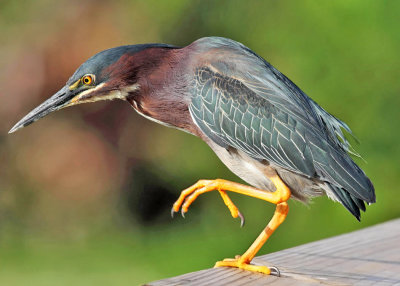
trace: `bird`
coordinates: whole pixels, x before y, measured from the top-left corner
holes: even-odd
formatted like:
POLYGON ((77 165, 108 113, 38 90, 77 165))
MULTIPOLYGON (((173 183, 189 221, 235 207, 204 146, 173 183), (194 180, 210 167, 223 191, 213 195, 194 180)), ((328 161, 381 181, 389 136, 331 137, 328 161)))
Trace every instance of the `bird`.
POLYGON ((184 215, 198 196, 211 191, 217 191, 233 217, 240 217, 242 225, 245 219, 227 193, 233 192, 263 200, 277 206, 269 223, 244 254, 216 262, 215 267, 233 267, 266 274, 279 274, 279 270, 272 266, 256 265, 251 262, 264 243, 286 218, 289 209, 288 202, 290 198, 307 203, 314 197, 326 195, 332 200, 340 203, 356 218, 360 221, 360 211, 366 211, 365 203, 371 204, 376 202, 374 186, 364 172, 352 159, 351 155, 357 155, 344 134, 352 134, 351 129, 342 121, 327 112, 284 75, 263 58, 241 43, 222 37, 203 37, 183 47, 164 44, 142 44, 121 46, 102 51, 91 57, 78 68, 60 90, 21 119, 8 133, 14 132, 55 111, 78 104, 117 99, 126 101, 141 115, 160 124, 182 130, 202 139, 228 168, 248 185, 221 179, 201 180, 182 191, 172 208, 172 214, 179 211, 184 215))

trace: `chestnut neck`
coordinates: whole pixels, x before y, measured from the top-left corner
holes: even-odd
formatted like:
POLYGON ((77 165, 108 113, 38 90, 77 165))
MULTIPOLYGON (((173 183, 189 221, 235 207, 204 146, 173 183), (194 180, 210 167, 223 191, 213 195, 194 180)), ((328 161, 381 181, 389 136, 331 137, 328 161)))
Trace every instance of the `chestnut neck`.
POLYGON ((190 103, 191 97, 190 91, 192 83, 191 72, 187 66, 187 57, 185 49, 157 48, 149 48, 131 56, 131 62, 134 66, 133 80, 139 85, 139 89, 132 93, 127 99, 137 112, 152 120, 162 124, 184 130, 195 135, 199 135, 199 131, 197 127, 193 122, 188 108, 190 103))

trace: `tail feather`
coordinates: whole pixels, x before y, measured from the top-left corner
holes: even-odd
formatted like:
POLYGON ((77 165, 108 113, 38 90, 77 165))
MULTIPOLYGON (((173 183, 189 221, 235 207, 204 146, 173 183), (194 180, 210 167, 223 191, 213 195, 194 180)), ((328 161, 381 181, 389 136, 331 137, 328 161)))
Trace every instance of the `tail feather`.
POLYGON ((364 202, 373 203, 376 201, 374 187, 372 183, 362 170, 348 155, 349 154, 362 158, 352 147, 344 135, 343 129, 349 134, 358 142, 351 130, 344 122, 338 119, 326 111, 315 102, 311 100, 313 109, 320 121, 323 128, 329 136, 331 142, 340 147, 345 152, 336 152, 336 148, 332 148, 330 153, 329 164, 319 164, 320 172, 327 178, 331 179, 329 185, 336 197, 359 221, 360 219, 360 210, 365 211, 366 209, 364 202))
POLYGON ((364 212, 366 211, 366 209, 364 201, 360 199, 353 196, 354 195, 349 194, 351 199, 356 205, 358 208, 364 212))
POLYGON ((354 196, 348 192, 344 189, 328 183, 328 184, 330 188, 333 192, 339 202, 354 216, 360 221, 361 215, 360 210, 364 211, 364 213, 366 209, 365 204, 363 200, 354 196))

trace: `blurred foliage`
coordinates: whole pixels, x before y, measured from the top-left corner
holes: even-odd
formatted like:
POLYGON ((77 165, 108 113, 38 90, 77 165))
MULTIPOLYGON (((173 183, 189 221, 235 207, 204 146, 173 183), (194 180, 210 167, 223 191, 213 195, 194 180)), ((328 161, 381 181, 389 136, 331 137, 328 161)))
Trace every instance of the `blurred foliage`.
POLYGON ((318 198, 308 207, 293 201, 288 219, 259 254, 278 250, 357 229, 398 217, 400 200, 397 180, 400 173, 399 123, 400 119, 400 74, 398 52, 400 48, 399 20, 400 2, 396 1, 144 1, 49 1, 2 0, 0 4, 0 161, 0 284, 8 285, 134 285, 212 266, 216 260, 242 253, 265 225, 274 210, 274 206, 237 195, 231 195, 247 219, 245 228, 239 228, 239 221, 232 219, 217 194, 208 194, 195 202, 185 220, 178 217, 170 219, 169 209, 181 190, 201 178, 224 178, 238 181, 201 140, 179 131, 159 126, 142 118, 123 102, 99 103, 64 110, 10 136, 6 132, 19 119, 39 103, 58 90, 81 63, 96 52, 111 47, 129 43, 163 42, 184 46, 198 38, 211 35, 225 36, 240 41, 268 60, 327 110, 347 122, 362 143, 355 147, 368 163, 358 161, 375 184, 378 202, 369 207, 359 223, 341 206, 325 198, 318 198))

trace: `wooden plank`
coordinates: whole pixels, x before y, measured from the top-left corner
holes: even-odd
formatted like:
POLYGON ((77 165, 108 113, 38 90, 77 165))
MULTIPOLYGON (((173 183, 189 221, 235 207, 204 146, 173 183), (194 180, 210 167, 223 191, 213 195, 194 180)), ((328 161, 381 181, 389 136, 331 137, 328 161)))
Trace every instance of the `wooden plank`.
POLYGON ((212 268, 145 284, 154 286, 183 285, 203 286, 208 285, 228 285, 232 286, 247 285, 356 285, 377 285, 381 286, 392 285, 400 285, 400 219, 398 219, 361 230, 284 250, 255 258, 252 263, 262 265, 277 266, 281 273, 281 277, 259 274, 232 268, 212 268))

